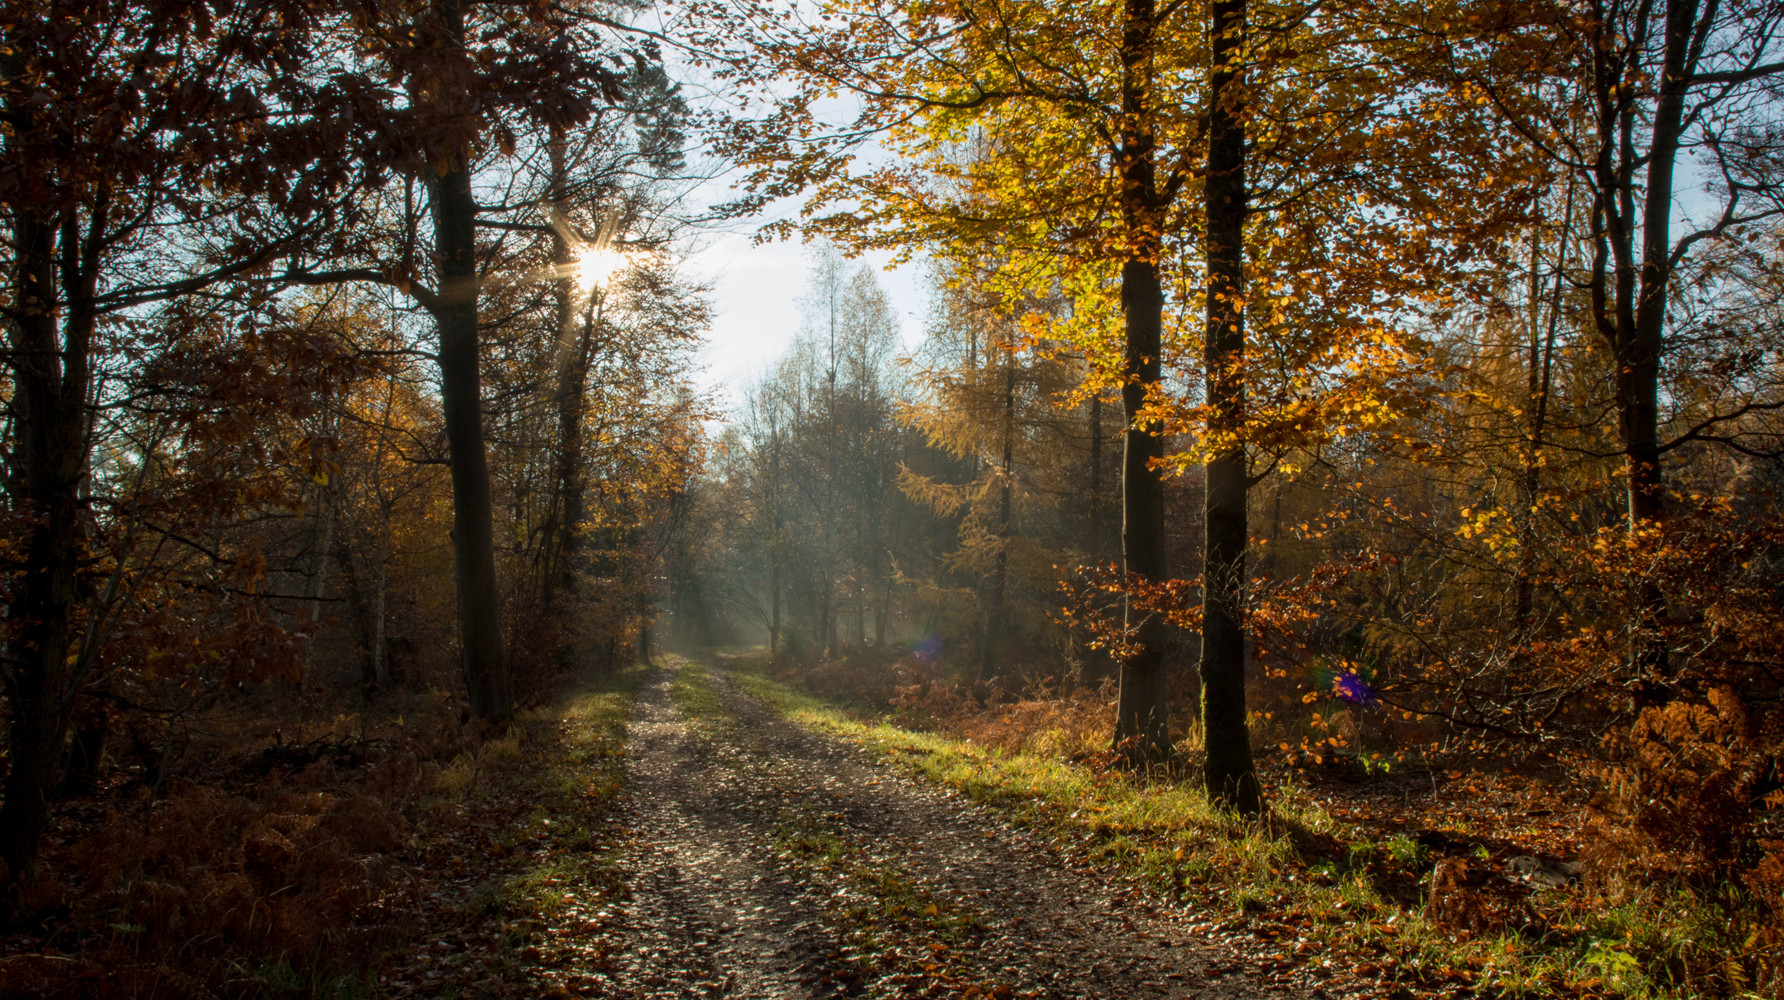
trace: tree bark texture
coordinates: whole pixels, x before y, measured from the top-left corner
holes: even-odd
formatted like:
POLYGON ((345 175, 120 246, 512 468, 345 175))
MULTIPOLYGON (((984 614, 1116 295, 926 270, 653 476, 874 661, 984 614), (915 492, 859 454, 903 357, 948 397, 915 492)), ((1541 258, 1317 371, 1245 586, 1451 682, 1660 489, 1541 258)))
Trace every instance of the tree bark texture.
MULTIPOLYGON (((468 147, 460 149, 458 159, 434 179, 432 205, 440 286, 436 315, 439 337, 439 362, 454 507, 455 574, 464 669, 471 710, 480 719, 503 722, 513 714, 513 696, 501 631, 500 595, 494 560, 491 483, 482 417, 478 315, 479 282, 476 266, 476 206, 472 190, 471 153, 468 147)), ((463 8, 448 0, 437 7, 454 44, 464 46, 463 8)))
POLYGON ((1244 227, 1247 210, 1244 109, 1245 0, 1218 0, 1212 6, 1209 151, 1205 186, 1208 278, 1205 359, 1210 436, 1218 448, 1205 464, 1203 631, 1201 650, 1202 715, 1206 749, 1205 778, 1209 794, 1218 804, 1250 815, 1260 810, 1261 795, 1252 760, 1246 719, 1244 606, 1246 585, 1248 467, 1242 435, 1246 405, 1242 367, 1244 351, 1244 227))
MULTIPOLYGON (((1122 555, 1125 573, 1151 583, 1166 579, 1164 491, 1156 463, 1163 458, 1164 442, 1157 424, 1141 417, 1149 392, 1161 378, 1163 298, 1158 269, 1162 249, 1160 201, 1156 182, 1156 142, 1149 119, 1154 112, 1151 75, 1156 26, 1154 0, 1127 0, 1122 48, 1123 76, 1122 190, 1120 205, 1129 242, 1122 270, 1125 351, 1123 400, 1126 429, 1124 438, 1122 555)), ((1168 759, 1172 745, 1167 720, 1166 629, 1157 615, 1141 614, 1129 599, 1123 615, 1140 649, 1121 664, 1115 742, 1136 765, 1168 759)))

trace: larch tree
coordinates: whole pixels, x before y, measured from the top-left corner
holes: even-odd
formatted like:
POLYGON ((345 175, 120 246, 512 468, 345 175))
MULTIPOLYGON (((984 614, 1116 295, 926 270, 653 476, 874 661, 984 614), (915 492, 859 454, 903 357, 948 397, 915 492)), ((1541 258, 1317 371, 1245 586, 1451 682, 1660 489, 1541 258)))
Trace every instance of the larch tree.
POLYGON ((1077 512, 1095 509, 1081 476, 1085 465, 1100 460, 1094 434, 1085 433, 1081 420, 1094 404, 1070 404, 1083 372, 1077 360, 1031 338, 1024 327, 1045 324, 1061 303, 1037 300, 1012 307, 984 292, 977 273, 936 274, 928 337, 911 358, 913 392, 898 416, 901 423, 920 434, 929 447, 954 458, 961 468, 924 472, 905 466, 898 479, 904 494, 936 517, 956 524, 957 545, 943 554, 939 575, 928 579, 913 567, 905 572, 920 586, 938 593, 966 589, 949 586, 953 580, 966 580, 978 609, 976 671, 980 679, 1046 672, 1031 656, 1051 629, 1049 603, 1056 591, 1058 566, 1094 561, 1101 553, 1087 550, 1095 535, 1084 533, 1077 512))

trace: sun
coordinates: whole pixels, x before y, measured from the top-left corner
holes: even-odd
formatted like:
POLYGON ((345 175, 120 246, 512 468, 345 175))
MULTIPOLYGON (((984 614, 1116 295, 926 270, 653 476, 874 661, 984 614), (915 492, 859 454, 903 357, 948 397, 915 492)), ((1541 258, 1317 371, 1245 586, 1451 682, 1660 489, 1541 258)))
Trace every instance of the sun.
POLYGON ((604 286, 625 264, 624 256, 608 248, 596 246, 590 246, 577 251, 574 265, 576 285, 584 292, 591 292, 604 286))

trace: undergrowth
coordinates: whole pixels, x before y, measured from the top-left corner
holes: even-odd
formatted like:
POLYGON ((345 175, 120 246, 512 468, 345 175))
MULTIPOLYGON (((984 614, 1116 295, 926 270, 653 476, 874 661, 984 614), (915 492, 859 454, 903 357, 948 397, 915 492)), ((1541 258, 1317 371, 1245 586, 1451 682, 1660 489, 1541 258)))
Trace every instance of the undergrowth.
POLYGON ((220 716, 209 721, 218 735, 163 789, 125 782, 69 809, 65 820, 89 831, 51 844, 24 892, 32 922, 7 938, 0 964, 0 994, 9 997, 236 998, 380 997, 418 988, 429 996, 536 976, 527 949, 540 947, 538 928, 600 906, 610 811, 621 789, 624 728, 643 670, 635 669, 586 682, 552 706, 523 711, 504 731, 486 732, 459 720, 457 707, 445 695, 419 692, 370 712, 270 724, 261 712, 245 723, 220 716))
POLYGON ((1490 848, 1464 839, 1383 835, 1335 817, 1294 780, 1276 779, 1269 818, 1249 823, 1213 808, 1199 788, 1113 770, 1090 748, 1107 729, 1093 713, 1071 703, 986 715, 977 733, 911 729, 912 705, 896 705, 890 713, 846 709, 769 677, 759 662, 740 658, 734 676, 738 685, 790 719, 879 751, 902 766, 990 805, 1020 824, 1048 833, 1074 852, 1145 881, 1165 896, 1193 903, 1281 943, 1283 961, 1305 961, 1319 955, 1395 987, 1502 997, 1610 996, 1644 1000, 1778 996, 1777 955, 1767 951, 1761 911, 1736 887, 1715 898, 1686 886, 1632 880, 1606 865, 1569 886, 1521 886, 1509 895, 1488 890, 1490 848))

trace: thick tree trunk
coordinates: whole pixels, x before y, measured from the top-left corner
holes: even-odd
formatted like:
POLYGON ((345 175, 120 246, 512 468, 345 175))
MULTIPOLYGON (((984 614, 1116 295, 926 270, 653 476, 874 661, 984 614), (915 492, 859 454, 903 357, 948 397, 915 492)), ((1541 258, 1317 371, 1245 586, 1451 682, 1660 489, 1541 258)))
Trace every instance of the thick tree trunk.
MULTIPOLYGON (((1163 299, 1158 270, 1161 249, 1152 116, 1152 55, 1155 44, 1156 17, 1153 0, 1127 0, 1122 48, 1123 71, 1122 208, 1129 244, 1122 270, 1125 353, 1123 399, 1126 424, 1123 470, 1123 562, 1126 573, 1152 584, 1166 579, 1164 489, 1155 463, 1163 459, 1164 441, 1155 422, 1142 422, 1141 413, 1149 392, 1161 378, 1163 299)), ((1166 629, 1158 616, 1137 610, 1130 599, 1123 613, 1140 649, 1121 664, 1115 742, 1136 765, 1168 759, 1172 746, 1167 720, 1166 629)))
MULTIPOLYGON (((1631 529, 1660 523, 1665 517, 1665 480, 1659 436, 1659 378, 1672 266, 1670 230, 1676 163, 1683 133, 1685 99, 1695 67, 1693 37, 1700 14, 1699 0, 1665 0, 1663 56, 1646 155, 1637 157, 1634 102, 1625 96, 1632 83, 1620 53, 1625 47, 1639 51, 1647 42, 1648 20, 1637 20, 1631 32, 1619 32, 1616 22, 1603 21, 1597 31, 1594 71, 1598 124, 1598 148, 1593 170, 1595 186, 1595 254, 1591 292, 1597 326, 1612 349, 1619 434, 1626 458, 1626 514, 1631 529), (1647 163, 1638 265, 1635 228, 1635 171, 1641 162, 1647 163)), ((1665 702, 1671 669, 1662 627, 1666 615, 1665 598, 1656 583, 1646 582, 1640 587, 1631 654, 1632 685, 1638 707, 1665 702)))
POLYGON ((0 818, 0 859, 14 881, 30 869, 49 815, 48 800, 58 776, 82 666, 69 657, 75 636, 85 518, 79 492, 87 467, 87 405, 91 377, 89 355, 94 318, 89 308, 97 263, 71 209, 62 221, 60 277, 56 257, 57 225, 52 220, 15 207, 14 234, 16 310, 10 364, 13 383, 14 463, 10 485, 16 509, 30 517, 16 591, 7 617, 16 623, 5 691, 12 711, 8 735, 10 757, 0 818))
MULTIPOLYGON (((472 713, 483 720, 504 721, 513 715, 513 697, 501 630, 500 597, 494 559, 491 488, 481 406, 475 225, 476 207, 471 184, 471 150, 460 149, 459 160, 434 179, 432 205, 439 276, 439 306, 435 315, 439 333, 439 361, 454 506, 455 573, 464 671, 472 713)), ((457 3, 446 0, 438 8, 455 45, 464 45, 463 11, 457 3)))
POLYGON ((1203 629, 1201 648, 1202 713, 1206 750, 1205 778, 1209 795, 1220 805, 1253 815, 1261 808, 1261 792, 1254 770, 1246 719, 1244 606, 1246 581, 1248 467, 1243 435, 1245 397, 1242 364, 1244 349, 1244 227, 1247 210, 1244 109, 1245 0, 1217 0, 1212 6, 1209 153, 1205 186, 1208 276, 1205 357, 1210 436, 1217 449, 1205 466, 1203 629))

